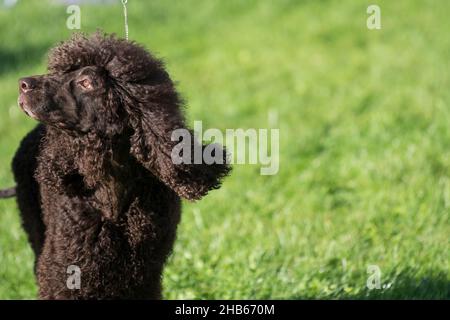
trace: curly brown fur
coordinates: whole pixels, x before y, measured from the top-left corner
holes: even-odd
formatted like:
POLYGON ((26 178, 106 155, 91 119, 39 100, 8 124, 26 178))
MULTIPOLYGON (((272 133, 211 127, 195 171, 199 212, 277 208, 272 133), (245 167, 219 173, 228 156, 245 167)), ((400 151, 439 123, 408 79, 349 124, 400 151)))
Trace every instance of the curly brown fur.
POLYGON ((171 140, 171 131, 185 127, 181 101, 162 63, 140 46, 132 42, 97 33, 89 37, 78 35, 52 50, 49 60, 49 71, 47 75, 24 78, 19 81, 20 91, 19 104, 26 114, 42 122, 23 141, 13 161, 13 169, 17 184, 17 197, 23 223, 36 256, 36 271, 40 299, 161 298, 161 276, 164 264, 172 249, 180 216, 180 197, 192 200, 200 199, 210 190, 220 187, 220 179, 229 173, 227 164, 173 164, 170 152, 178 142, 171 140), (81 271, 81 289, 67 289, 67 267, 77 265, 81 271))

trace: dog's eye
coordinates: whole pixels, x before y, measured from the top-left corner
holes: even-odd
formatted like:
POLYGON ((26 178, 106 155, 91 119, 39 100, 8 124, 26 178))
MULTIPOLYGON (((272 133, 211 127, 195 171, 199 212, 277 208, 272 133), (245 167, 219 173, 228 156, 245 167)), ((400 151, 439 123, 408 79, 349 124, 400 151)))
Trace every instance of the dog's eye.
POLYGON ((77 84, 83 88, 86 89, 92 89, 92 85, 91 81, 87 78, 80 80, 77 84))

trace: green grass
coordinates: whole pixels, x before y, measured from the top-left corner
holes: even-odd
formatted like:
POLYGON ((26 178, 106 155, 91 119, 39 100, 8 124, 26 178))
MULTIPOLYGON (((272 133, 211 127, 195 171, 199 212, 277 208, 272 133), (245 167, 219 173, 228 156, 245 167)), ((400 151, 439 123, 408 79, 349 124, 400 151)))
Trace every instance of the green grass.
MULTIPOLYGON (((189 123, 203 119, 205 128, 267 128, 269 112, 277 113, 280 132, 280 172, 274 176, 259 176, 259 165, 238 165, 221 188, 196 204, 186 203, 174 253, 165 271, 165 294, 167 298, 221 299, 382 298, 449 299, 450 130, 450 39, 449 0, 377 1, 382 13, 382 30, 372 32, 366 28, 366 7, 374 1, 305 1, 289 0, 269 1, 247 0, 213 1, 209 0, 155 1, 130 0, 130 36, 163 58, 187 101, 189 123), (379 265, 384 289, 370 291, 366 286, 368 265, 379 265)), ((13 185, 10 162, 21 138, 36 124, 17 109, 17 79, 21 76, 45 72, 45 51, 54 44, 69 37, 71 31, 65 28, 65 7, 50 5, 43 1, 21 1, 15 8, 0 11, 0 187, 13 185)), ((20 226, 17 208, 13 200, 0 201, 0 299, 35 298, 37 292, 32 271, 33 257, 20 226)), ((98 28, 123 35, 122 10, 119 0, 115 6, 82 6, 82 31, 91 32, 98 28)))

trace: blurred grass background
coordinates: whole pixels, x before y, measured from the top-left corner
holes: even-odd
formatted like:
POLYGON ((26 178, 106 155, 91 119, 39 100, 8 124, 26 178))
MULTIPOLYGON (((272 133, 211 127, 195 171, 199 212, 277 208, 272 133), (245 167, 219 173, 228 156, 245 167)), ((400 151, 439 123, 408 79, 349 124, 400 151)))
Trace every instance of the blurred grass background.
MULTIPOLYGON (((450 2, 445 0, 423 0, 375 1, 381 7, 382 29, 374 32, 366 28, 366 7, 374 1, 229 0, 225 1, 211 0, 155 1, 129 0, 130 38, 142 44, 166 61, 170 73, 187 101, 189 123, 203 119, 203 128, 268 128, 268 113, 277 114, 280 137, 280 172, 274 176, 259 176, 259 165, 237 165, 222 188, 195 204, 186 203, 174 253, 166 269, 164 281, 166 298, 221 299, 382 298, 449 299, 450 132, 450 19, 450 2), (366 286, 368 265, 380 266, 382 289, 369 290, 366 286)), ((0 188, 13 185, 10 162, 21 139, 36 123, 21 113, 16 105, 18 77, 44 73, 48 49, 72 33, 66 27, 66 6, 47 1, 21 0, 16 6, 0 9, 0 188)), ((32 270, 33 256, 21 227, 15 200, 1 200, 0 205, 0 299, 36 298, 37 291, 32 270)), ((123 35, 122 7, 119 0, 107 5, 81 5, 81 32, 94 32, 97 28, 123 35)))

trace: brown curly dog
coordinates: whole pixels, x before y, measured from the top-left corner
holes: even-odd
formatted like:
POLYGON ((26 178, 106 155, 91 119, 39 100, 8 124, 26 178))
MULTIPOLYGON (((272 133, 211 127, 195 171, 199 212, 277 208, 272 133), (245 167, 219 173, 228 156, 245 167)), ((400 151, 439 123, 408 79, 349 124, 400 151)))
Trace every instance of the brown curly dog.
MULTIPOLYGON (((35 269, 39 290, 39 297, 43 299, 161 299, 161 279, 163 267, 172 249, 180 216, 180 197, 191 200, 199 199, 212 189, 219 188, 221 179, 229 173, 225 151, 222 162, 193 164, 185 163, 175 164, 170 155, 178 141, 171 141, 172 130, 185 128, 181 101, 162 63, 136 43, 97 33, 89 37, 79 35, 53 49, 49 57, 49 74, 23 78, 19 82, 19 104, 25 113, 41 123, 23 139, 13 161, 13 170, 17 184, 16 192, 23 225, 36 256, 35 269), (69 266, 76 266, 81 273, 79 288, 68 286, 69 266)), ((193 138, 191 148, 197 147, 193 138)))

